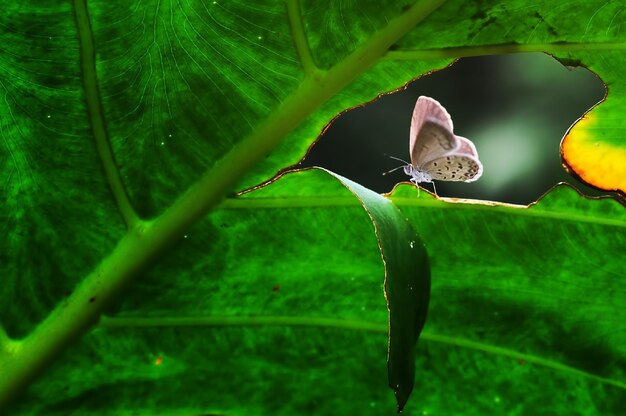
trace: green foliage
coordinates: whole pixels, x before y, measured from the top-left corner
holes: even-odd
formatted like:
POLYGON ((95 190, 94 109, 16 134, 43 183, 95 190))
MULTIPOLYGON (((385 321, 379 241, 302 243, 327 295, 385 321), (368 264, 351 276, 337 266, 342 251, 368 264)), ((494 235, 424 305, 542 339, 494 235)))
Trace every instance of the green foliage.
POLYGON ((624 275, 618 259, 626 248, 626 209, 611 198, 593 199, 583 198, 569 186, 559 185, 529 208, 523 207, 442 201, 429 197, 416 198, 414 187, 401 185, 390 198, 412 222, 426 243, 431 258, 433 282, 428 320, 420 343, 416 391, 424 392, 414 401, 416 414, 424 410, 434 414, 526 414, 536 408, 538 414, 621 414, 626 396, 626 334, 620 329, 626 317, 623 306, 626 292, 622 284, 624 275))
POLYGON ((430 1, 410 2, 216 1, 172 2, 3 1, 0 120, 0 222, 6 238, 0 240, 0 406, 12 399, 11 411, 17 414, 393 414, 397 406, 386 385, 400 385, 396 392, 401 407, 411 389, 415 362, 415 387, 406 414, 620 414, 626 398, 623 271, 618 260, 626 248, 625 209, 613 199, 587 200, 566 186, 557 188, 531 208, 439 201, 404 185, 388 199, 321 170, 292 173, 246 194, 233 194, 264 182, 300 159, 327 123, 341 111, 368 101, 460 56, 536 50, 588 66, 608 83, 610 98, 589 115, 597 124, 575 137, 595 140, 597 153, 571 151, 577 173, 602 171, 610 189, 621 189, 624 141, 613 132, 623 130, 623 40, 619 4, 578 0, 562 3, 430 1), (422 244, 412 229, 418 231, 429 253, 433 280, 429 317, 414 359, 414 347, 428 303, 428 267, 422 244))

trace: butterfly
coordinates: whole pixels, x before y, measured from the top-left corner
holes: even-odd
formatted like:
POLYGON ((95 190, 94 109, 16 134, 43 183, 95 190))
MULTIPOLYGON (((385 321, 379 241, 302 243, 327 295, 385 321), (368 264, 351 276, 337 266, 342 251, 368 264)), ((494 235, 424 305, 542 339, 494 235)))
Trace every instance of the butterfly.
POLYGON ((483 168, 478 156, 475 145, 468 139, 454 134, 452 121, 450 116, 443 106, 437 101, 429 97, 420 96, 416 102, 411 121, 409 151, 412 162, 402 167, 405 173, 411 177, 410 181, 416 185, 423 182, 433 183, 433 180, 473 182, 480 178, 483 168))

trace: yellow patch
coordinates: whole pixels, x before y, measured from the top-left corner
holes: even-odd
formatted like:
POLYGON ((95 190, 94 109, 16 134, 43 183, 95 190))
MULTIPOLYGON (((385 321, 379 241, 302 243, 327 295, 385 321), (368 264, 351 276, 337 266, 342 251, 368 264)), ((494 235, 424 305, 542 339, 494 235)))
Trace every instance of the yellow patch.
POLYGON ((602 141, 601 136, 597 134, 601 131, 603 123, 597 123, 597 115, 587 114, 575 124, 565 137, 562 143, 563 158, 579 177, 589 184, 605 190, 620 190, 626 193, 626 127, 624 134, 624 147, 617 147, 609 143, 602 141))

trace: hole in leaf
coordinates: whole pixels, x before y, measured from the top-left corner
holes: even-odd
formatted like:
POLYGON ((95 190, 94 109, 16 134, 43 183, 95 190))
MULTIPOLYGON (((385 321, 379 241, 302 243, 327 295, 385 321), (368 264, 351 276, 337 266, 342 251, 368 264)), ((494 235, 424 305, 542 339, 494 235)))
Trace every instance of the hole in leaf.
MULTIPOLYGON (((396 166, 397 162, 389 158, 385 154, 409 160, 409 131, 412 112, 417 98, 421 95, 429 96, 439 101, 452 116, 455 134, 469 138, 476 144, 484 169, 483 175, 478 181, 471 183, 436 181, 437 193, 442 196, 482 199, 521 204, 533 202, 558 182, 569 182, 587 195, 599 195, 603 193, 582 183, 567 173, 561 164, 559 149, 561 140, 571 125, 588 110, 605 96, 605 87, 599 78, 584 67, 567 68, 550 56, 540 53, 464 58, 447 68, 422 77, 409 84, 405 90, 383 96, 371 103, 346 112, 333 121, 304 160, 301 166, 322 166, 347 177, 377 192, 389 192, 395 184, 409 179, 401 170, 385 176, 381 174, 396 166)), ((431 184, 422 184, 428 189, 433 189, 431 184)))

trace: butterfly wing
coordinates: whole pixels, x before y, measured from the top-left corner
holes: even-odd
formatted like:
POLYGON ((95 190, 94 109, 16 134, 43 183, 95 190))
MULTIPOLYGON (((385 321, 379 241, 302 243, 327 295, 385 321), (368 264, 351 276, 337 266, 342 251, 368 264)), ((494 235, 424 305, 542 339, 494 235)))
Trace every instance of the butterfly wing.
POLYGON ((413 113, 410 132, 410 152, 412 165, 419 171, 429 174, 432 179, 437 180, 471 182, 477 180, 482 174, 483 168, 474 145, 469 139, 454 135, 451 117, 445 109, 439 102, 429 97, 420 96, 417 101, 413 113))
POLYGON ((451 118, 443 106, 442 106, 435 100, 429 97, 420 96, 417 101, 413 113, 410 132, 410 152, 412 165, 420 169, 425 162, 436 158, 459 147, 458 141, 453 133, 453 126, 451 118))
POLYGON ((424 96, 420 96, 416 102, 412 117, 410 135, 410 146, 413 147, 419 131, 423 123, 429 118, 434 119, 439 122, 442 126, 448 130, 453 131, 453 125, 451 117, 442 105, 437 101, 429 97, 424 96))
POLYGON ((447 127, 437 120, 429 118, 422 123, 419 131, 418 131, 415 143, 411 150, 411 161, 413 166, 420 169, 424 167, 424 164, 430 160, 435 159, 457 149, 459 145, 457 138, 447 127))
POLYGON ((421 166, 422 170, 428 172, 434 180, 473 182, 480 178, 482 174, 483 168, 474 145, 469 139, 455 135, 458 143, 458 148, 427 161, 421 166))

